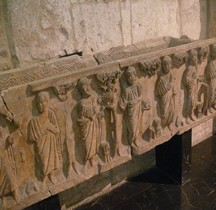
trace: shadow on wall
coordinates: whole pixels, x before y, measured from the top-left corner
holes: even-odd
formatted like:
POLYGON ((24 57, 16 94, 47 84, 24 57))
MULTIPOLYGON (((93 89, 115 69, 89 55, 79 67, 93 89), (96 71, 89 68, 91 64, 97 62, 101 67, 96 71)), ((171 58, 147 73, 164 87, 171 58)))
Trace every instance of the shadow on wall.
POLYGON ((200 23, 201 27, 199 39, 206 39, 208 36, 207 30, 208 24, 208 18, 209 20, 208 15, 209 15, 208 12, 208 0, 199 0, 200 6, 200 23))

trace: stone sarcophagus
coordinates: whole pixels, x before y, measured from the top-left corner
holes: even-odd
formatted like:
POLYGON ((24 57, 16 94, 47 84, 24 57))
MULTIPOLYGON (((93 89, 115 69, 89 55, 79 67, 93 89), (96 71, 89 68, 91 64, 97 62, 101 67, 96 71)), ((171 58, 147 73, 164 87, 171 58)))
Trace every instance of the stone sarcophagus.
POLYGON ((146 53, 136 47, 126 48, 119 48, 117 52, 100 53, 86 59, 77 56, 62 58, 45 63, 36 64, 32 66, 0 73, 0 150, 0 209, 21 209, 50 196, 88 180, 96 175, 105 173, 130 160, 135 156, 140 155, 167 141, 176 134, 181 134, 202 122, 214 117, 216 112, 216 38, 202 41, 195 41, 190 43, 146 53))

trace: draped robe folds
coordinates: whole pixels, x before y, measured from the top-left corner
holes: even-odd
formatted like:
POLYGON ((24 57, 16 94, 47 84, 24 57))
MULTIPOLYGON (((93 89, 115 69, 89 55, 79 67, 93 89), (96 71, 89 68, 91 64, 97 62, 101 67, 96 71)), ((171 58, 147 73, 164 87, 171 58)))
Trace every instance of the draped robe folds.
POLYGON ((156 85, 156 94, 159 98, 160 102, 162 124, 163 126, 167 126, 171 124, 174 120, 175 112, 174 102, 172 86, 172 77, 171 73, 167 73, 169 74, 161 75, 158 79, 156 85))
POLYGON ((96 155, 98 151, 99 139, 99 122, 97 117, 98 109, 97 98, 93 95, 86 99, 81 99, 81 100, 78 105, 78 111, 79 117, 77 120, 80 127, 80 132, 85 145, 86 153, 85 159, 86 161, 92 158, 96 155))
MULTIPOLYGON (((14 191, 18 188, 15 178, 11 170, 10 171, 10 166, 5 161, 7 160, 5 159, 6 153, 5 156, 0 156, 0 197, 2 197, 9 194, 10 193, 14 191)), ((3 152, 2 150, 1 153, 3 152)))
POLYGON ((215 61, 210 61, 207 66, 206 76, 209 87, 209 103, 208 101, 209 105, 207 106, 212 107, 216 102, 216 74, 216 61, 214 62, 215 61))
POLYGON ((141 135, 142 133, 142 111, 144 107, 145 109, 145 102, 142 98, 142 86, 138 81, 137 83, 130 86, 125 89, 119 101, 119 104, 121 108, 125 111, 125 116, 126 126, 129 136, 129 140, 133 142, 136 141, 137 137, 141 135))
POLYGON ((189 66, 185 73, 185 74, 184 78, 183 83, 187 91, 187 103, 186 112, 187 116, 192 115, 195 108, 196 108, 197 102, 197 75, 196 68, 194 67, 189 66))
POLYGON ((44 116, 44 113, 35 118, 33 118, 30 122, 30 140, 35 141, 37 145, 38 152, 41 159, 42 165, 42 169, 44 176, 46 176, 59 167, 59 160, 57 148, 57 143, 59 136, 59 128, 57 120, 54 112, 50 109, 48 109, 48 111, 47 116, 44 116), (56 131, 54 132, 50 131, 50 127, 54 130, 56 131), (48 129, 49 126, 49 131, 48 129))

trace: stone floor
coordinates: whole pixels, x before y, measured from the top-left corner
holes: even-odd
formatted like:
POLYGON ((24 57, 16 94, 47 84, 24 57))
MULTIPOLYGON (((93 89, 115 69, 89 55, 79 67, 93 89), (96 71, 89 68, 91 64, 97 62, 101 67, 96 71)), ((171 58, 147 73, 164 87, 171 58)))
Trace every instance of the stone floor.
MULTIPOLYGON (((125 184, 100 198, 96 199, 92 201, 92 202, 75 209, 78 210, 150 210, 212 210, 216 209, 216 136, 213 136, 192 148, 192 165, 191 180, 181 186, 175 183, 172 179, 157 168, 152 168, 144 174, 130 180, 125 184)), ((28 210, 59 210, 60 208, 56 197, 52 197, 32 207, 28 208, 28 210)))

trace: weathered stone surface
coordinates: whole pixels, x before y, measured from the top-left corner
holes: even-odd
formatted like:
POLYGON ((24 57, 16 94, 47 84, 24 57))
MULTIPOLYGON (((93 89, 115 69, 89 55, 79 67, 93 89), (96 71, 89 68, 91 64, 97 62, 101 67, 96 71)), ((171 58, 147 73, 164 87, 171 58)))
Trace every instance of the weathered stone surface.
POLYGON ((209 0, 208 3, 208 9, 209 13, 208 20, 208 37, 215 37, 216 35, 216 29, 215 25, 216 19, 216 12, 215 14, 216 2, 213 0, 209 0))
POLYGON ((16 69, 9 72, 4 72, 4 73, 0 75, 0 90, 6 89, 13 86, 19 85, 33 81, 41 79, 44 79, 52 76, 70 72, 81 69, 97 65, 97 63, 93 57, 89 56, 84 57, 80 57, 77 55, 76 55, 69 57, 61 58, 61 60, 53 60, 36 64, 29 67, 16 69))
POLYGON ((199 143, 204 139, 205 139, 214 134, 213 125, 213 119, 211 119, 197 126, 192 129, 192 139, 193 137, 192 141, 193 145, 195 145, 199 143))
POLYGON ((206 1, 194 0, 189 1, 185 0, 181 0, 180 2, 181 24, 182 30, 182 34, 184 34, 188 36, 193 39, 201 39, 206 37, 206 33, 205 35, 206 30, 207 22, 203 22, 205 21, 201 19, 204 18, 205 18, 207 13, 206 5, 206 1))
POLYGON ((142 39, 147 39, 156 38, 162 36, 176 36, 178 37, 181 32, 180 24, 180 20, 178 12, 176 12, 178 9, 178 1, 174 0, 163 1, 159 0, 155 1, 147 0, 142 1, 131 1, 131 6, 132 28, 132 43, 134 43, 144 40, 142 39))
POLYGON ((138 0, 134 1, 126 0, 102 0, 96 1, 92 0, 88 1, 66 0, 59 1, 55 0, 38 1, 31 3, 27 0, 20 1, 16 0, 5 1, 7 6, 7 12, 10 38, 9 43, 13 45, 14 57, 21 66, 57 57, 64 54, 66 49, 68 54, 82 51, 86 54, 91 54, 106 51, 113 47, 130 45, 145 40, 152 39, 164 36, 171 36, 178 37, 184 34, 193 39, 204 38, 206 29, 206 3, 204 0, 200 1, 200 6, 198 0, 190 1, 189 8, 186 0, 171 0, 167 1, 161 0, 154 1, 148 0, 138 0))
MULTIPOLYGON (((0 73, 0 78, 7 78, 0 81, 1 87, 0 110, 0 160, 1 164, 0 177, 0 209, 21 209, 47 197, 71 188, 65 199, 63 194, 63 202, 70 206, 90 196, 97 191, 106 190, 132 174, 131 170, 127 171, 126 166, 133 166, 135 171, 140 172, 140 161, 136 167, 132 163, 135 159, 159 145, 169 140, 176 134, 181 134, 194 127, 211 119, 216 116, 216 82, 215 62, 216 39, 209 39, 190 43, 134 56, 127 55, 122 57, 112 51, 103 54, 111 58, 106 64, 94 65, 92 57, 85 59, 79 56, 57 59, 38 66, 34 65, 24 69, 14 70, 7 73, 0 73), (188 54, 181 60, 181 65, 172 65, 183 55, 188 54), (85 189, 87 193, 74 196, 74 192, 85 189), (88 190, 92 183, 100 183, 95 185, 94 190, 88 190), (69 198, 73 193, 73 199, 69 198)), ((135 50, 134 45, 125 49, 135 50)), ((121 52, 126 48, 119 47, 121 52)))
POLYGON ((7 34, 6 29, 5 21, 4 12, 3 1, 1 0, 0 3, 0 47, 1 45, 0 52, 0 71, 4 71, 9 69, 13 67, 12 66, 10 54, 8 44, 7 34))

